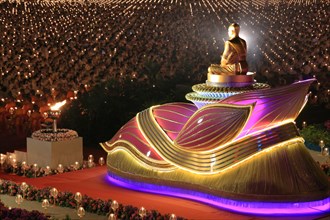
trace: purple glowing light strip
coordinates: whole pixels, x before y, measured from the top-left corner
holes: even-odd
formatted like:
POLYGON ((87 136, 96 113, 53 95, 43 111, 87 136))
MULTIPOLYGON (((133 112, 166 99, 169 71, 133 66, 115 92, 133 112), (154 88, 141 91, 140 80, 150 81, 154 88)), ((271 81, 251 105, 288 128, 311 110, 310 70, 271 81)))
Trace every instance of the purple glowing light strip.
POLYGON ((330 197, 319 201, 303 202, 255 202, 239 201, 218 197, 213 195, 195 191, 173 187, 141 182, 131 180, 120 177, 111 173, 107 177, 109 181, 118 186, 135 190, 183 198, 189 199, 202 202, 214 206, 236 212, 251 214, 268 215, 295 215, 299 216, 303 215, 322 214, 330 213, 330 197))

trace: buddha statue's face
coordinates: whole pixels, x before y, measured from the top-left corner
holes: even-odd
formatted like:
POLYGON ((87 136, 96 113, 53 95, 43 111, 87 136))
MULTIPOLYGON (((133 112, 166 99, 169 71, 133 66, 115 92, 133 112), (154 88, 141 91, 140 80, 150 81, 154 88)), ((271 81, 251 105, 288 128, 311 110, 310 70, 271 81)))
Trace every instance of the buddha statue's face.
POLYGON ((237 35, 238 37, 239 32, 239 28, 240 27, 236 28, 232 26, 231 25, 228 29, 228 35, 230 39, 232 39, 236 37, 237 35))

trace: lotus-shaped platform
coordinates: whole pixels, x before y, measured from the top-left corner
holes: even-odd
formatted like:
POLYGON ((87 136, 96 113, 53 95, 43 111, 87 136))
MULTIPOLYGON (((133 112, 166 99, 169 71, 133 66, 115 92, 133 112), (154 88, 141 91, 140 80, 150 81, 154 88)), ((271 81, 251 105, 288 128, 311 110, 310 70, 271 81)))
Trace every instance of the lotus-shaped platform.
POLYGON ((118 131, 111 140, 101 144, 108 153, 107 163, 109 179, 115 183, 138 190, 176 196, 193 199, 238 212, 268 214, 309 214, 329 211, 330 204, 329 193, 330 186, 326 176, 310 156, 296 127, 294 121, 306 103, 308 90, 313 79, 295 83, 291 85, 278 88, 270 88, 265 84, 251 84, 235 88, 204 84, 196 85, 193 89, 195 93, 188 94, 187 98, 196 104, 172 103, 151 107, 139 113, 118 131))

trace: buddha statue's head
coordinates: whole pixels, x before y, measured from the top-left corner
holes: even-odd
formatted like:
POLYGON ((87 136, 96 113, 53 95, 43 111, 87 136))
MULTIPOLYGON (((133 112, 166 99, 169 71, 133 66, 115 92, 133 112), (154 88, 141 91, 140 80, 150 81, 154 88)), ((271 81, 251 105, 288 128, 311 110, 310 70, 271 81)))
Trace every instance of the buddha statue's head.
POLYGON ((228 28, 228 35, 230 39, 232 39, 238 36, 239 35, 240 27, 237 23, 232 23, 228 28))

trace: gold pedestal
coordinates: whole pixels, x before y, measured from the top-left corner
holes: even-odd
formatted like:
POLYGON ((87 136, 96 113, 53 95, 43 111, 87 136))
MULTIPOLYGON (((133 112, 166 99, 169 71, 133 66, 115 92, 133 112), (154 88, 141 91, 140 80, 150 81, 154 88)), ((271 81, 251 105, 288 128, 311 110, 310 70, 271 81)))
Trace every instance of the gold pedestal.
POLYGON ((254 81, 254 76, 253 74, 247 75, 220 75, 209 73, 208 73, 207 77, 207 81, 211 83, 217 83, 224 84, 231 83, 235 84, 240 83, 247 84, 251 83, 251 85, 254 81))

